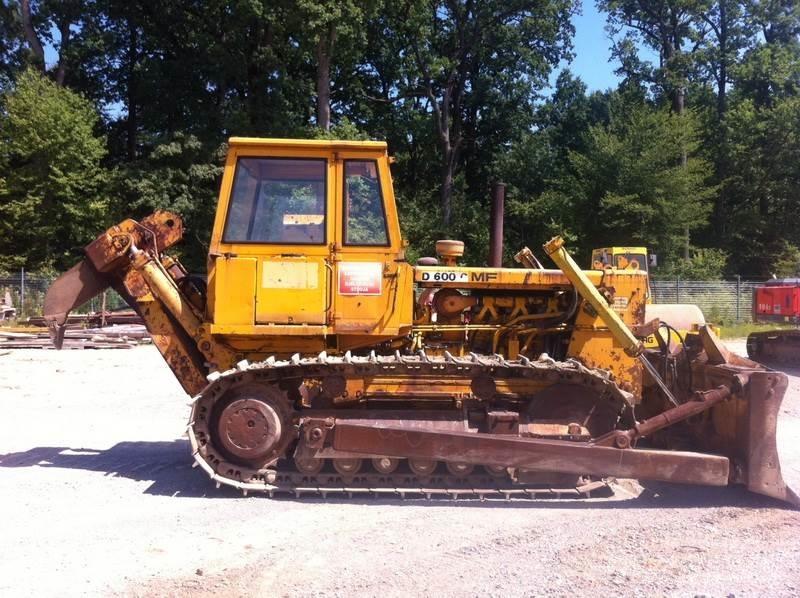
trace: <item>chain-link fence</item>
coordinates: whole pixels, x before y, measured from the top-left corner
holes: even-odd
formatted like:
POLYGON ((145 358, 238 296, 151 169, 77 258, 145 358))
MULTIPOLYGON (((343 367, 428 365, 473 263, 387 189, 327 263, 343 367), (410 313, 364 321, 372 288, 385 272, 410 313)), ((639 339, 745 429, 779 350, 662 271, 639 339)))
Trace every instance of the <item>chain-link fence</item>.
MULTIPOLYGON (((16 309, 16 319, 21 320, 33 316, 41 316, 43 312, 45 294, 55 277, 28 274, 22 270, 9 276, 0 276, 0 305, 10 299, 10 306, 16 309)), ((111 311, 128 306, 115 291, 109 289, 104 294, 94 298, 76 310, 75 313, 88 313, 101 311, 105 299, 105 309, 111 311)))
MULTIPOLYGON (((654 303, 687 303, 699 305, 707 320, 716 323, 726 323, 750 321, 752 317, 752 302, 753 290, 757 283, 738 280, 727 281, 687 281, 679 280, 658 280, 650 281, 654 303)), ((29 275, 22 270, 9 276, 0 277, 0 304, 7 296, 11 301, 11 306, 17 309, 16 319, 42 315, 44 296, 54 278, 40 275, 29 275)), ((110 289, 105 293, 106 309, 113 310, 126 307, 125 303, 117 293, 110 289)), ((98 312, 102 308, 103 297, 99 296, 75 311, 79 313, 98 312)))
POLYGON ((654 303, 686 303, 698 305, 703 312, 707 321, 715 323, 730 323, 752 321, 753 290, 759 283, 742 281, 738 279, 730 281, 687 281, 679 280, 661 280, 651 281, 654 303))

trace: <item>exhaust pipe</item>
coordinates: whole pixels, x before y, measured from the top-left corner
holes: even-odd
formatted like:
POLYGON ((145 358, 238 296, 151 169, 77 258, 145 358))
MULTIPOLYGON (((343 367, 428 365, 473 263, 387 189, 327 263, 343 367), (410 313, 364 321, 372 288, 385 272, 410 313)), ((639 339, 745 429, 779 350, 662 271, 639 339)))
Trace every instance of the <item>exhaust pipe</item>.
POLYGON ((490 222, 490 242, 488 262, 489 267, 498 268, 502 267, 503 252, 504 220, 504 206, 506 186, 504 182, 495 182, 492 184, 490 222))

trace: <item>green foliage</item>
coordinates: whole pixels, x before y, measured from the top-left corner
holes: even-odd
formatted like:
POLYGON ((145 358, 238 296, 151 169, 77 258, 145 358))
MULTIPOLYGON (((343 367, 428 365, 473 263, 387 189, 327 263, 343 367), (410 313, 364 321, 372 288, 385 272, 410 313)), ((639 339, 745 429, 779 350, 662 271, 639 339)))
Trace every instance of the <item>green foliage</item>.
POLYGON ((154 10, 145 3, 114 0, 73 1, 42 0, 31 3, 34 33, 52 52, 46 66, 23 30, 19 2, 0 6, 0 135, 0 268, 65 268, 79 253, 80 247, 111 222, 166 207, 182 213, 187 225, 184 259, 193 270, 202 271, 216 203, 224 144, 229 135, 387 140, 396 161, 392 171, 403 233, 411 243, 408 256, 432 255, 436 238, 459 238, 466 242, 465 262, 483 264, 487 253, 490 182, 501 179, 508 184, 505 262, 525 243, 536 251, 553 234, 563 234, 585 264, 591 247, 643 243, 661 256, 658 274, 702 278, 739 273, 746 277, 794 274, 798 263, 800 185, 800 4, 786 0, 665 0, 657 4, 635 0, 601 0, 621 81, 617 89, 591 93, 566 69, 557 76, 552 90, 546 89, 553 69, 570 56, 577 0, 452 1, 210 0, 173 0, 154 10), (330 87, 331 131, 318 128, 316 98, 326 75, 330 87), (692 259, 682 259, 688 229, 692 259), (320 71, 323 56, 330 58, 329 72, 320 71))
POLYGON ((796 246, 784 241, 783 250, 775 256, 774 265, 774 275, 779 278, 790 277, 795 278, 800 276, 800 249, 796 246))
POLYGON ((181 133, 159 144, 147 158, 120 166, 115 173, 115 194, 117 198, 115 220, 146 215, 157 209, 173 210, 183 217, 185 230, 183 243, 178 247, 186 266, 195 271, 203 271, 205 267, 205 257, 216 207, 218 187, 221 176, 226 146, 213 146, 201 143, 196 136, 181 133))
POLYGON ((6 95, 0 120, 0 172, 2 176, 0 187, 0 267, 15 269, 21 266, 31 269, 53 266, 60 269, 70 266, 79 254, 81 247, 92 239, 108 222, 107 184, 110 175, 100 164, 106 154, 104 137, 95 134, 99 118, 90 103, 70 90, 59 87, 33 70, 28 70, 18 76, 15 89, 6 95))
POLYGON ((582 138, 575 142, 564 158, 554 158, 546 145, 551 141, 542 134, 538 134, 543 164, 554 176, 544 182, 541 192, 526 200, 515 199, 510 202, 510 214, 520 219, 528 229, 533 225, 541 240, 558 233, 581 242, 579 257, 586 258, 591 247, 626 244, 647 246, 660 255, 666 263, 674 262, 682 250, 686 229, 696 230, 705 225, 714 189, 707 181, 710 173, 708 164, 698 156, 697 119, 691 111, 679 116, 664 109, 629 104, 619 96, 611 96, 607 120, 587 127, 582 138))
POLYGON ((365 132, 359 129, 357 125, 349 120, 347 117, 344 117, 336 123, 328 131, 315 126, 309 126, 304 132, 306 137, 316 139, 365 141, 370 139, 369 135, 365 132))
POLYGON ((350 244, 387 245, 386 224, 384 212, 381 202, 381 193, 378 178, 359 174, 346 175, 346 192, 347 202, 345 228, 345 242, 350 244))
POLYGON ((800 231, 796 225, 796 219, 800 206, 800 165, 796 158, 800 149, 800 97, 774 98, 771 107, 758 107, 754 101, 744 100, 730 110, 728 128, 731 174, 725 182, 725 191, 729 198, 728 218, 731 228, 730 249, 736 269, 746 275, 768 276, 776 271, 778 264, 792 258, 793 247, 800 246, 800 231))
POLYGON ((681 259, 673 259, 666 268, 658 268, 656 278, 667 279, 679 279, 697 281, 722 279, 725 272, 729 255, 725 251, 718 249, 696 249, 689 260, 681 259))
POLYGON ((589 134, 589 145, 586 153, 572 153, 571 159, 579 187, 599 209, 595 212, 599 216, 596 229, 604 247, 625 238, 625 243, 648 245, 669 263, 677 258, 685 241, 685 230, 696 230, 704 226, 711 207, 709 200, 716 189, 706 183, 711 173, 709 165, 696 155, 699 148, 696 120, 690 111, 678 116, 665 110, 637 107, 625 113, 624 119, 614 114, 609 125, 591 127, 589 134), (683 163, 684 151, 688 157, 683 163))

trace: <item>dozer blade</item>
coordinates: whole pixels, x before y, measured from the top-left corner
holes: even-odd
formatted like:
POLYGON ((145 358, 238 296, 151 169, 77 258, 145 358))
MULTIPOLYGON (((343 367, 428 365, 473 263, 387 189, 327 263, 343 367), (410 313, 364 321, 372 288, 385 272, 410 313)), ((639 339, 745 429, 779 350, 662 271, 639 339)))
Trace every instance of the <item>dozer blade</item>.
POLYGON ((788 385, 788 376, 782 372, 768 369, 756 362, 730 352, 708 326, 702 326, 699 334, 708 362, 694 371, 707 383, 725 383, 737 376, 746 376, 749 382, 731 399, 716 406, 707 421, 698 424, 695 430, 697 444, 706 451, 721 453, 730 457, 735 465, 732 472, 732 482, 745 484, 749 490, 800 506, 800 498, 797 491, 800 475, 795 475, 796 465, 790 471, 789 485, 784 478, 779 457, 777 434, 779 413, 788 385))
POLYGON ((742 448, 746 448, 746 483, 749 490, 800 506, 800 496, 790 485, 797 489, 800 482, 800 471, 797 464, 789 473, 788 480, 784 479, 779 456, 777 437, 777 427, 781 404, 788 386, 788 378, 785 373, 772 371, 751 375, 746 394, 748 409, 746 416, 747 426, 747 435, 742 448))
POLYGON ((111 285, 108 276, 99 273, 86 258, 74 266, 51 284, 46 294, 44 302, 44 317, 48 327, 53 344, 58 349, 62 348, 67 318, 70 312, 99 294, 111 285))

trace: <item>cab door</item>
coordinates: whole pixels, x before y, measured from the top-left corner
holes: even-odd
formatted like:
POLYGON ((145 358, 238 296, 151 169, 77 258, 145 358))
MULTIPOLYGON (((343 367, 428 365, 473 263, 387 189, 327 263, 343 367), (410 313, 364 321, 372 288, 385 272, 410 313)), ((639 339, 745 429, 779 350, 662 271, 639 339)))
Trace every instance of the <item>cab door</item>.
POLYGON ((326 158, 278 159, 275 177, 269 184, 272 188, 261 193, 275 205, 269 216, 270 240, 276 244, 267 247, 269 252, 260 259, 256 297, 256 323, 297 324, 326 324, 331 278, 327 265, 330 252, 328 245, 329 232, 328 228, 330 201, 335 174, 326 158))
POLYGON ((305 149, 295 156, 284 148, 279 156, 264 152, 237 156, 236 169, 222 243, 231 244, 238 257, 255 263, 255 324, 326 324, 330 300, 331 272, 328 262, 333 231, 330 217, 335 175, 335 171, 329 159, 329 152, 305 149))
POLYGON ((336 240, 333 266, 334 330, 337 334, 352 335, 395 335, 401 322, 409 319, 406 293, 410 295, 410 267, 398 257, 402 254, 401 239, 386 155, 355 152, 338 152, 336 156, 337 186, 336 240))

